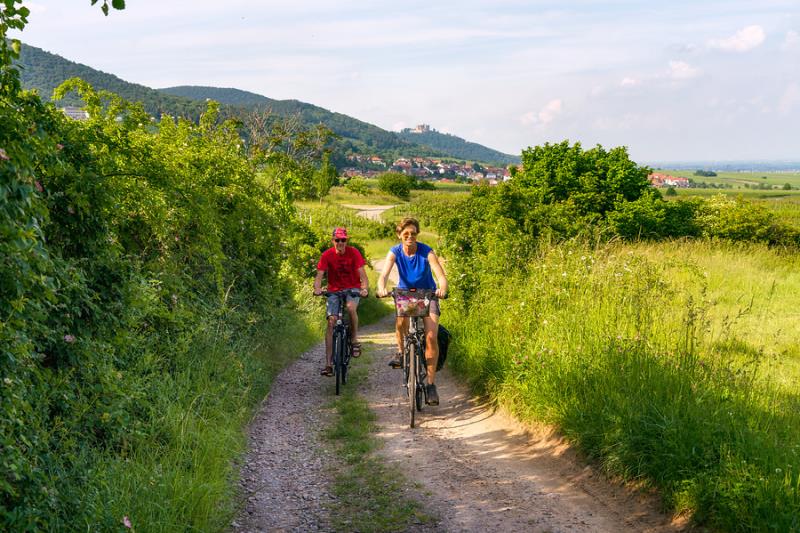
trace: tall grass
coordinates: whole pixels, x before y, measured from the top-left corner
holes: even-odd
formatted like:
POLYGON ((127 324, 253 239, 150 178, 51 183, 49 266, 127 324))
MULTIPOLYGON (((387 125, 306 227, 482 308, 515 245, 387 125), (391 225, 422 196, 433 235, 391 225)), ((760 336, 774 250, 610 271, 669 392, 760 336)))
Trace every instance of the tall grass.
MULTIPOLYGON (((293 314, 275 318, 263 331, 232 327, 241 317, 224 316, 200 329, 176 348, 168 364, 176 370, 156 374, 142 381, 143 392, 158 401, 147 414, 148 425, 137 435, 131 435, 130 452, 87 457, 87 478, 93 478, 86 493, 68 496, 80 499, 83 507, 97 511, 85 513, 92 518, 82 529, 105 530, 123 529, 121 519, 127 515, 136 531, 218 531, 226 528, 239 506, 234 486, 238 475, 237 460, 246 449, 246 434, 242 431, 261 399, 265 396, 274 377, 291 359, 310 345, 320 334, 321 326, 301 315, 293 314)), ((52 530, 81 529, 81 525, 68 518, 66 522, 50 524, 52 530)), ((142 364, 152 368, 153 360, 142 364)))
MULTIPOLYGON (((682 256, 674 249, 666 254, 614 244, 594 249, 579 244, 543 245, 536 260, 523 272, 509 276, 484 276, 468 303, 457 293, 444 317, 456 340, 453 367, 523 417, 555 424, 588 456, 598 461, 607 472, 661 489, 667 508, 691 513, 697 522, 732 531, 788 531, 800 529, 800 398, 797 388, 776 387, 771 381, 765 339, 739 332, 739 313, 730 313, 730 304, 720 314, 718 290, 697 257, 682 256)), ((737 254, 720 252, 717 267, 737 254)), ((796 331, 786 343, 798 344, 796 331)))

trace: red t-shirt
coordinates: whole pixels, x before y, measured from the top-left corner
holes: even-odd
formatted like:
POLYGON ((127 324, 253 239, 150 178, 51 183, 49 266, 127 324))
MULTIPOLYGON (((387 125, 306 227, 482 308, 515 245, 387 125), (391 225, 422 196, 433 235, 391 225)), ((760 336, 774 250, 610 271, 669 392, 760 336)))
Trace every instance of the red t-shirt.
POLYGON ((327 290, 332 291, 354 288, 360 288, 360 278, 358 269, 366 264, 360 252, 354 247, 346 246, 343 255, 338 255, 333 247, 323 252, 317 266, 318 270, 327 272, 328 283, 327 290))

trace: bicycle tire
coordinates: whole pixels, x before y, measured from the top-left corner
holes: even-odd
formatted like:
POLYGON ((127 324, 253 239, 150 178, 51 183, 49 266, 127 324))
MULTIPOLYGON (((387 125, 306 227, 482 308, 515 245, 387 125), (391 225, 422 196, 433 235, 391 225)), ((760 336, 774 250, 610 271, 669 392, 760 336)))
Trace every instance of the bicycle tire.
POLYGON ((343 346, 341 352, 343 354, 341 366, 342 380, 343 385, 347 383, 347 376, 348 372, 351 353, 351 344, 349 341, 349 336, 344 334, 343 339, 343 346))
POLYGON ((417 360, 416 347, 414 343, 411 343, 408 348, 408 366, 409 370, 408 377, 408 392, 410 412, 410 427, 415 428, 415 418, 417 407, 417 376, 417 360))
POLYGON ((335 378, 335 394, 340 395, 340 390, 342 377, 341 368, 342 355, 341 350, 341 339, 342 335, 338 332, 334 332, 333 345, 333 362, 335 378))

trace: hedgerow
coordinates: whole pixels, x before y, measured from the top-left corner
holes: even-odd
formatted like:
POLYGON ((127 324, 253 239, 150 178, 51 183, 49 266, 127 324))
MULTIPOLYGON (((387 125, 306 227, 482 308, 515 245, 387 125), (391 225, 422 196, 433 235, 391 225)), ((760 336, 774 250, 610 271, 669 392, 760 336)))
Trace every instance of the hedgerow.
MULTIPOLYGON (((0 38, 0 405, 0 530, 114 530, 127 515, 138 530, 220 529, 234 510, 234 458, 244 445, 240 428, 282 364, 314 336, 303 314, 316 308, 296 289, 308 269, 294 251, 317 244, 313 232, 294 214, 293 197, 318 186, 308 180, 327 181, 322 147, 325 135, 268 130, 264 144, 242 141, 237 123, 219 120, 217 106, 212 102, 198 124, 165 116, 156 121, 136 105, 72 79, 55 96, 75 92, 84 101, 90 119, 75 122, 36 95, 21 91, 17 73, 11 66, 15 45, 0 38), (283 147, 302 141, 303 159, 283 147)), ((26 13, 5 2, 2 19, 24 25, 26 13)))

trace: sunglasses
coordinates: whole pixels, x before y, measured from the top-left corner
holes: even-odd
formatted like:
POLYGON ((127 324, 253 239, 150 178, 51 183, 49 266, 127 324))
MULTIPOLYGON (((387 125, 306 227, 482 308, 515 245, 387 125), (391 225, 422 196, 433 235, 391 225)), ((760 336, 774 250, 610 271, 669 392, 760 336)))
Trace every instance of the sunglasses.
POLYGON ((333 240, 337 243, 346 243, 348 239, 344 238, 337 238, 333 240))

